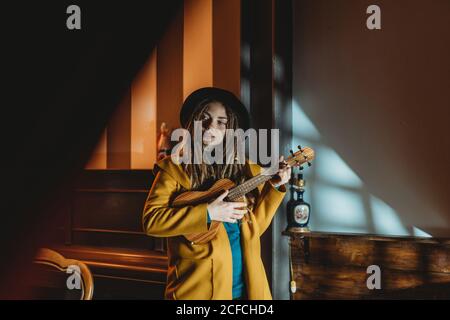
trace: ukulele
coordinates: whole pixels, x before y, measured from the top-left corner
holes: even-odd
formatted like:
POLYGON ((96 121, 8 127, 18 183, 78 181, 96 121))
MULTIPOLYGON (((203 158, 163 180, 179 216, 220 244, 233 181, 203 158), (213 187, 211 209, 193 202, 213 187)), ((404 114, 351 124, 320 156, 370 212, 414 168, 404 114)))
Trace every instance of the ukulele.
MULTIPOLYGON (((267 181, 271 179, 277 174, 266 174, 263 172, 238 185, 228 179, 221 179, 214 183, 214 185, 205 191, 187 191, 175 197, 172 203, 172 207, 181 207, 189 205, 195 205, 212 201, 225 191, 229 189, 229 193, 224 201, 245 202, 245 195, 267 181)), ((291 150, 291 155, 285 160, 288 165, 293 166, 300 166, 305 163, 307 163, 309 167, 312 164, 309 162, 313 160, 315 155, 313 149, 306 147, 297 146, 299 150, 295 153, 291 150)), ((222 221, 212 220, 209 230, 206 232, 189 234, 183 236, 193 244, 203 244, 208 242, 214 238, 222 221)), ((242 219, 245 221, 249 219, 246 213, 242 219)))

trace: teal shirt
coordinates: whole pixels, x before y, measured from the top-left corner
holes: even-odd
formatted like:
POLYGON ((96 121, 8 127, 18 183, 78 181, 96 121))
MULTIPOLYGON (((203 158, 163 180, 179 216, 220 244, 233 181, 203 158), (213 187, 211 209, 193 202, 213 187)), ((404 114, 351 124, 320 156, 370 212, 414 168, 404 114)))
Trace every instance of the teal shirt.
MULTIPOLYGON (((240 238, 240 231, 239 224, 235 223, 223 222, 229 238, 232 254, 232 298, 234 299, 240 297, 244 294, 244 287, 243 271, 242 256, 240 238)), ((208 211, 207 216, 207 221, 209 224, 211 220, 208 211)))

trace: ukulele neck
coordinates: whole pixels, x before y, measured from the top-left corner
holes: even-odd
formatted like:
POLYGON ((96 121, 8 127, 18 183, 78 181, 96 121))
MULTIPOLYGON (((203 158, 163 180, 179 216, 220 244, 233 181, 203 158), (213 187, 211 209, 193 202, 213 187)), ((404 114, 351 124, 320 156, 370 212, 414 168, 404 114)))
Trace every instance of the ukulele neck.
POLYGON ((233 201, 238 199, 244 196, 248 193, 256 188, 260 185, 271 179, 273 175, 260 174, 248 180, 238 186, 231 189, 227 197, 229 199, 233 201))
MULTIPOLYGON (((248 193, 256 188, 260 185, 271 179, 277 173, 273 174, 266 170, 241 184, 231 189, 227 197, 230 200, 234 201, 244 196, 248 193)), ((291 154, 285 161, 286 164, 290 166, 295 166, 300 165, 304 163, 308 163, 308 165, 312 165, 308 162, 314 158, 314 152, 311 148, 307 147, 302 149, 299 145, 298 148, 300 150, 294 153, 291 149, 291 154)))

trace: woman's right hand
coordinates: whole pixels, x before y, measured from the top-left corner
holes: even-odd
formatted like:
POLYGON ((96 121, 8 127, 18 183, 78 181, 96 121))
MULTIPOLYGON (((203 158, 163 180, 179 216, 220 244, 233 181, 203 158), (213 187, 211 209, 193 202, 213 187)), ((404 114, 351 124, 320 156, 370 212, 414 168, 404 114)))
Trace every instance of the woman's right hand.
POLYGON ((209 213, 211 220, 221 221, 226 222, 236 223, 238 219, 242 219, 243 215, 247 213, 247 209, 239 209, 242 208, 246 208, 247 204, 244 202, 231 202, 223 201, 226 196, 227 196, 229 191, 227 190, 212 202, 208 204, 207 209, 209 213))

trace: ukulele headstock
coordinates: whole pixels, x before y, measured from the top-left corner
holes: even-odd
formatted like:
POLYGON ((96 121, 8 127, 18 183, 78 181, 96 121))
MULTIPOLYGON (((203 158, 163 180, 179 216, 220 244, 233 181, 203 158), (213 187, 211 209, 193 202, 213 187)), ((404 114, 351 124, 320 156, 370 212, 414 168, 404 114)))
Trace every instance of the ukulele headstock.
POLYGON ((315 153, 313 149, 309 147, 306 147, 302 148, 299 144, 298 147, 299 150, 295 152, 292 150, 290 150, 291 155, 286 159, 286 162, 291 166, 300 166, 300 169, 303 169, 302 164, 307 163, 309 167, 310 165, 311 167, 311 162, 314 158, 315 157, 315 153))

